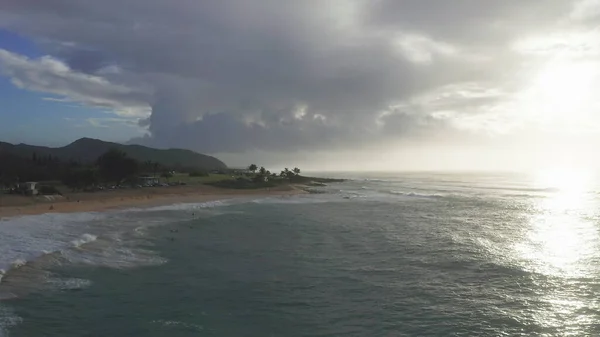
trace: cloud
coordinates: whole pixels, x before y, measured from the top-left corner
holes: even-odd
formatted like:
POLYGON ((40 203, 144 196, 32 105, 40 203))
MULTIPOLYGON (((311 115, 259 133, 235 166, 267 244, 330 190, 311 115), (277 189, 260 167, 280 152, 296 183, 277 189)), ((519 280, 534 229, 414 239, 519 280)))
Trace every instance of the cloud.
POLYGON ((597 19, 600 15, 600 0, 579 0, 576 4, 570 14, 570 18, 574 20, 584 21, 593 19, 597 19))
POLYGON ((103 128, 108 128, 118 126, 137 127, 136 121, 129 118, 122 118, 107 117, 103 118, 87 118, 86 120, 88 124, 94 127, 103 128))
POLYGON ((408 139, 461 139, 465 133, 504 134, 524 120, 515 102, 523 84, 535 70, 531 59, 550 57, 558 41, 543 42, 539 37, 552 30, 585 32, 587 22, 576 21, 581 4, 566 0, 481 1, 477 0, 378 0, 286 1, 266 0, 254 1, 130 0, 125 7, 119 1, 5 0, 0 5, 0 26, 34 38, 50 56, 34 61, 5 51, 1 59, 14 82, 26 88, 60 95, 81 103, 113 109, 117 114, 141 116, 151 107, 151 113, 140 122, 149 134, 133 141, 160 147, 184 147, 207 152, 337 150, 408 139))
POLYGON ((59 95, 62 98, 43 98, 47 100, 62 102, 77 102, 88 106, 109 109, 118 115, 138 117, 146 117, 150 111, 147 101, 148 94, 126 86, 113 83, 102 77, 74 71, 66 64, 52 57, 47 56, 34 60, 16 54, 0 48, 0 72, 9 77, 14 84, 18 87, 30 90, 59 95))

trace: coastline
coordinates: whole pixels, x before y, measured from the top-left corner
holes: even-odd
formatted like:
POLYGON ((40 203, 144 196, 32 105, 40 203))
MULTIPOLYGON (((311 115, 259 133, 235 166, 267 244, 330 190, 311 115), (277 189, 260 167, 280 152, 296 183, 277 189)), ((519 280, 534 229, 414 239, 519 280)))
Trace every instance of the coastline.
POLYGON ((97 212, 119 209, 142 207, 144 208, 169 204, 204 202, 252 196, 288 196, 307 193, 298 185, 284 185, 266 189, 247 189, 249 190, 219 188, 205 185, 192 185, 188 186, 162 187, 81 193, 70 193, 60 197, 47 198, 43 197, 25 197, 4 195, 0 196, 0 220, 5 220, 9 218, 27 215, 37 215, 49 213, 64 213, 97 212))

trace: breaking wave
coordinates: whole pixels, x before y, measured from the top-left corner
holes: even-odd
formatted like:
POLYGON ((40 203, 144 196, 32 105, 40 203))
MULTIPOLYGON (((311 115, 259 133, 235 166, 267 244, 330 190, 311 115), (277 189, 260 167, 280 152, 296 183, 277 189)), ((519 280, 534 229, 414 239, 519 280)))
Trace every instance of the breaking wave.
POLYGON ((87 243, 89 243, 97 240, 97 236, 95 235, 85 233, 79 238, 75 240, 71 241, 73 247, 78 248, 87 243))

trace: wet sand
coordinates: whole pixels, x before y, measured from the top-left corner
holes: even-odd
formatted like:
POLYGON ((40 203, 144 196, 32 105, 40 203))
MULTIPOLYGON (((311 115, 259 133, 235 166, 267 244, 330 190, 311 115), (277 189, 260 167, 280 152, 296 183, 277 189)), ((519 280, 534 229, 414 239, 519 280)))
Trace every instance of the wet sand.
POLYGON ((285 185, 267 189, 240 190, 236 189, 226 189, 203 185, 191 185, 187 186, 163 187, 115 190, 97 192, 69 193, 61 197, 47 197, 43 196, 31 197, 8 195, 0 195, 0 219, 24 215, 31 215, 49 213, 66 213, 104 211, 114 209, 120 209, 140 207, 149 207, 168 204, 203 202, 251 196, 285 196, 305 193, 300 187, 291 185, 285 185))

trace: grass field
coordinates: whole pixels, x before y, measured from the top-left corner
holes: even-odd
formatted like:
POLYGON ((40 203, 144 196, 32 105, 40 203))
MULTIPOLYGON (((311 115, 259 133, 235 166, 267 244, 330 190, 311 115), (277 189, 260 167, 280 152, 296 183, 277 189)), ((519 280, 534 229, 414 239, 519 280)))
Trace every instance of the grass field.
MULTIPOLYGON (((235 178, 232 175, 222 174, 209 174, 208 176, 200 177, 191 177, 187 174, 176 174, 167 180, 170 182, 180 182, 188 184, 202 184, 213 183, 226 180, 231 180, 235 178)), ((163 177, 160 181, 166 181, 163 177)))
MULTIPOLYGON (((172 182, 179 182, 184 183, 188 185, 201 184, 210 184, 219 182, 227 180, 232 180, 235 178, 230 175, 224 174, 209 174, 208 176, 200 177, 191 177, 186 173, 180 173, 182 174, 177 174, 170 178, 168 180, 164 178, 160 178, 160 183, 172 182)), ((42 181, 37 184, 40 186, 44 185, 47 186, 52 186, 58 189, 62 193, 66 193, 72 190, 59 181, 42 181)))

